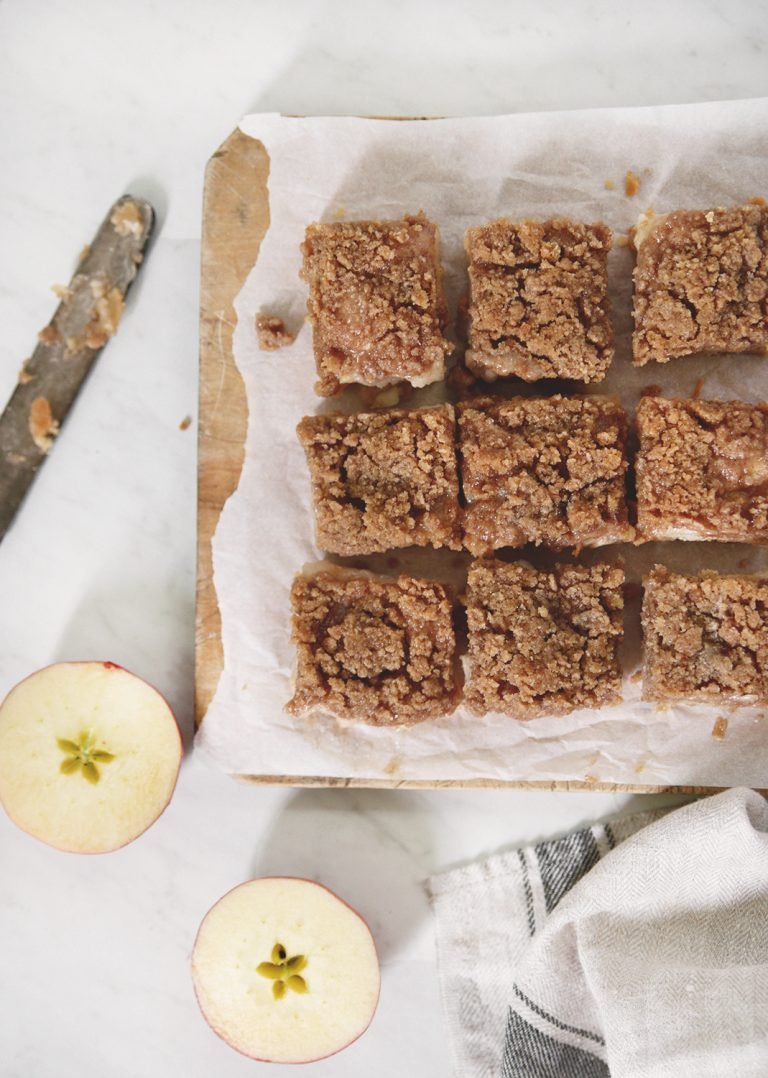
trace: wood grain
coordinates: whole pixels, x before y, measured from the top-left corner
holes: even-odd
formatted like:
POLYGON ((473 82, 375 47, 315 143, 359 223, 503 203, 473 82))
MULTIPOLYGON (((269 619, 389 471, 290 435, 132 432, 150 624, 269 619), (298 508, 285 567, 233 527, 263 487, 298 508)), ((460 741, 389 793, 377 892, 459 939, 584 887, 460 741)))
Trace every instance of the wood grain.
POLYGON ((213 697, 223 668, 220 615, 212 577, 211 541, 224 504, 238 484, 242 466, 248 414, 244 386, 234 362, 232 344, 236 320, 234 301, 258 256, 260 245, 270 223, 267 186, 269 159, 263 144, 235 129, 211 158, 206 169, 203 208, 201 275, 198 470, 198 511, 195 677, 195 719, 199 725, 213 697))
MULTIPOLYGON (((247 423, 247 405, 243 383, 233 359, 232 340, 236 319, 233 303, 256 260, 269 223, 268 189, 269 157, 263 144, 235 129, 209 161, 206 172, 203 215, 200 335, 199 457, 198 494, 198 562, 196 620, 196 720, 199 725, 213 697, 223 668, 220 615, 212 578, 211 542, 222 508, 240 480, 247 423)), ((559 791, 603 791, 641 793, 707 794, 717 792, 721 787, 702 786, 623 784, 569 780, 547 781, 445 780, 426 781, 398 779, 396 773, 387 779, 305 776, 235 775, 245 782, 309 787, 418 789, 462 787, 473 788, 514 788, 559 791)))

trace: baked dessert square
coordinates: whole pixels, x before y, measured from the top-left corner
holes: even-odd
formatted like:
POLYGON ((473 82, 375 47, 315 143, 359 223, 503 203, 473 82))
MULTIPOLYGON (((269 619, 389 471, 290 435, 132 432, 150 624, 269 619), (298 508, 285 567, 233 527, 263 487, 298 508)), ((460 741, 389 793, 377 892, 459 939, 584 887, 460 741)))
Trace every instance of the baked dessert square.
POLYGON ((292 587, 293 635, 298 657, 295 693, 285 709, 297 715, 317 707, 339 717, 379 726, 409 725, 453 712, 460 693, 451 600, 443 585, 406 576, 392 579, 330 567, 296 576, 292 587))
POLYGON ((530 382, 544 378, 566 378, 586 382, 600 381, 607 372, 614 354, 614 335, 609 311, 607 261, 612 242, 612 231, 603 224, 583 224, 563 218, 544 221, 500 219, 468 230, 465 237, 470 283, 468 369, 487 380, 512 375, 530 382))
POLYGON ((686 355, 721 352, 766 354, 768 343, 768 207, 750 204, 737 208, 687 211, 681 210, 662 215, 643 214, 632 234, 637 257, 634 273, 634 322, 633 349, 634 363, 639 367, 652 360, 663 362, 686 355))
POLYGON ((478 557, 502 547, 520 547, 529 542, 555 549, 598 546, 634 539, 634 528, 629 524, 625 492, 627 416, 616 399, 597 396, 567 398, 557 395, 549 398, 477 399, 458 406, 460 462, 466 508, 464 515, 464 542, 467 549, 478 557))
POLYGON ((446 318, 437 228, 422 213, 395 221, 359 221, 309 225, 302 248, 303 258, 302 278, 309 284, 308 312, 313 328, 313 343, 318 376, 316 392, 329 397, 349 383, 379 387, 405 380, 418 388, 444 378, 445 357, 453 349, 442 333, 446 318))
POLYGON ((303 418, 296 430, 307 456, 312 483, 317 543, 323 550, 342 555, 358 555, 415 545, 461 549, 459 490, 455 443, 455 414, 451 404, 418 409, 381 411, 347 416, 334 414, 303 418))
POLYGON ((706 540, 768 543, 768 405, 735 401, 689 400, 668 400, 658 397, 642 397, 637 409, 639 448, 636 462, 639 540, 706 540))
POLYGON ((720 704, 768 704, 768 578, 746 575, 723 575, 707 570, 697 575, 677 575, 658 564, 645 579, 642 612, 644 643, 643 698, 650 701, 669 702, 689 700, 720 704))
POLYGON ((621 670, 617 651, 624 631, 622 621, 624 570, 618 565, 557 565, 550 571, 539 571, 522 562, 509 564, 493 560, 475 561, 469 572, 467 598, 469 676, 464 700, 474 713, 498 712, 523 720, 612 704, 620 699, 621 670))

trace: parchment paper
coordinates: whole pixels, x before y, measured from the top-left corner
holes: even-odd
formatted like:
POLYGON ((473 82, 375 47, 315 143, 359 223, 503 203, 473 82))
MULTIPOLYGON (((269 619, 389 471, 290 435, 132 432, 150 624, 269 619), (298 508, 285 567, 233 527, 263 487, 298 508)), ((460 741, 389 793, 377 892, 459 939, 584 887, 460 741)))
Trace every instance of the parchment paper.
MULTIPOLYGON (((519 115, 474 119, 413 121, 247 116, 239 126, 268 149, 270 226, 256 264, 236 302, 235 360, 244 378, 250 414, 244 466, 238 489, 226 504, 213 541, 214 580, 221 612, 225 669, 196 743, 225 770, 240 774, 418 779, 580 780, 643 784, 768 785, 768 724, 761 709, 659 708, 639 700, 639 602, 631 601, 627 613, 625 701, 616 707, 521 723, 496 715, 481 720, 460 709, 450 718, 404 729, 376 729, 318 716, 295 720, 282 709, 292 693, 293 651, 290 641, 289 589, 294 573, 323 555, 315 548, 308 471, 294 429, 300 418, 325 406, 315 395, 310 326, 304 321, 306 291, 298 276, 304 227, 313 220, 396 217, 423 209, 440 227, 449 303, 467 289, 462 242, 466 227, 496 217, 568 215, 583 221, 604 220, 620 235, 650 206, 657 212, 735 204, 768 192, 768 99, 694 106, 519 115), (253 318, 258 310, 280 314, 299 333, 294 346, 270 354, 257 348, 253 318), (622 180, 630 168, 642 179, 637 197, 626 197, 622 180), (713 723, 723 713, 729 721, 724 739, 712 736, 713 723)), ((632 254, 617 245, 610 264, 618 352, 608 379, 590 391, 617 393, 632 408, 642 388, 655 383, 668 395, 690 396, 699 378, 702 397, 755 400, 768 398, 768 360, 751 357, 691 358, 634 370, 629 359, 632 254)), ((623 559, 632 580, 657 561, 677 570, 753 571, 768 568, 767 551, 743 545, 670 543, 605 548, 584 558, 623 559)), ((397 563, 368 559, 392 572, 406 567, 445 579, 460 577, 466 565, 459 555, 419 551, 397 563)), ((439 397, 434 390, 409 400, 409 406, 439 397)))

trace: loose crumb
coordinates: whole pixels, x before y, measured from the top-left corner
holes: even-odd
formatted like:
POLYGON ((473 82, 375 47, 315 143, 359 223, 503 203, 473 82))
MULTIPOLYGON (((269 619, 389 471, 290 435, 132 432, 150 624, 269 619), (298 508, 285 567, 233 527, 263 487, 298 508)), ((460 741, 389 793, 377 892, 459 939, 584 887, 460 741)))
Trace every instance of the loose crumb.
POLYGON ((639 192, 641 185, 641 179, 632 170, 628 170, 625 177, 625 193, 627 197, 634 197, 639 192))
POLYGON ((625 234, 619 234, 617 241, 617 246, 620 248, 625 248, 630 246, 631 241, 629 236, 625 234))
POLYGON ((260 313, 256 317, 255 322, 259 349, 267 351, 274 351, 292 344, 295 339, 295 334, 289 331, 281 318, 260 313))
POLYGON ((612 179, 605 179, 604 186, 606 190, 614 190, 616 185, 612 179))
POLYGON ((179 430, 183 431, 187 430, 190 426, 192 422, 192 416, 186 415, 179 424, 179 430))
POLYGON ((18 375, 18 385, 26 385, 34 379, 34 375, 31 374, 28 369, 29 359, 25 359, 23 362, 18 375))
POLYGON ((38 338, 41 343, 49 345, 60 341, 61 337, 57 329, 51 323, 38 332, 38 338))
POLYGON ((339 219, 346 217, 346 207, 342 206, 338 206, 334 212, 334 218, 339 219))
POLYGON ((143 218, 138 206, 135 202, 128 200, 119 204, 112 213, 110 220, 118 235, 125 237, 130 235, 141 236, 144 225, 143 218))
POLYGON ((100 349, 106 344, 107 340, 115 334, 124 309, 124 298, 118 287, 113 287, 108 290, 105 283, 97 278, 89 283, 95 300, 91 315, 91 319, 80 337, 66 337, 66 353, 71 356, 85 348, 92 349, 100 349))
POLYGON ((766 206, 766 199, 761 196, 753 196, 747 200, 748 204, 759 206, 766 206))
POLYGON ((33 400, 30 407, 29 422, 29 430, 35 444, 41 452, 48 453, 59 430, 59 423, 53 417, 49 401, 44 397, 38 397, 33 400))
POLYGON ((646 759, 642 758, 637 761, 634 765, 633 769, 636 774, 640 774, 646 769, 647 763, 646 759))
POLYGON ((627 679, 632 683, 639 683, 642 679, 642 670, 637 670, 627 679))
POLYGON ((714 725, 712 731, 712 736, 717 739, 721 740, 725 737, 728 725, 728 719, 723 716, 719 716, 714 725))

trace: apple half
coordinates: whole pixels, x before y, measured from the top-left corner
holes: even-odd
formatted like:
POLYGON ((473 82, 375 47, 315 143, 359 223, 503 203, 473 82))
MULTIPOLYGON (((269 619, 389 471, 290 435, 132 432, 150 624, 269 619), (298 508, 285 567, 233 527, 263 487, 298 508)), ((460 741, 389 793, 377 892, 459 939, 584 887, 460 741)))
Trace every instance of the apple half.
POLYGON ((15 686, 0 706, 0 801, 11 820, 26 832, 52 846, 68 852, 97 853, 110 852, 134 840, 157 819, 171 799, 184 750, 178 726, 169 705, 153 687, 112 662, 67 662, 45 667, 15 686))
POLYGON ((255 1060, 278 1063, 308 1063, 330 1056, 354 1042, 369 1026, 377 1005, 380 987, 379 962, 371 932, 362 917, 327 888, 310 880, 284 877, 254 879, 235 888, 213 905, 201 924, 192 954, 192 975, 198 1003, 211 1028, 232 1047, 255 1060))

